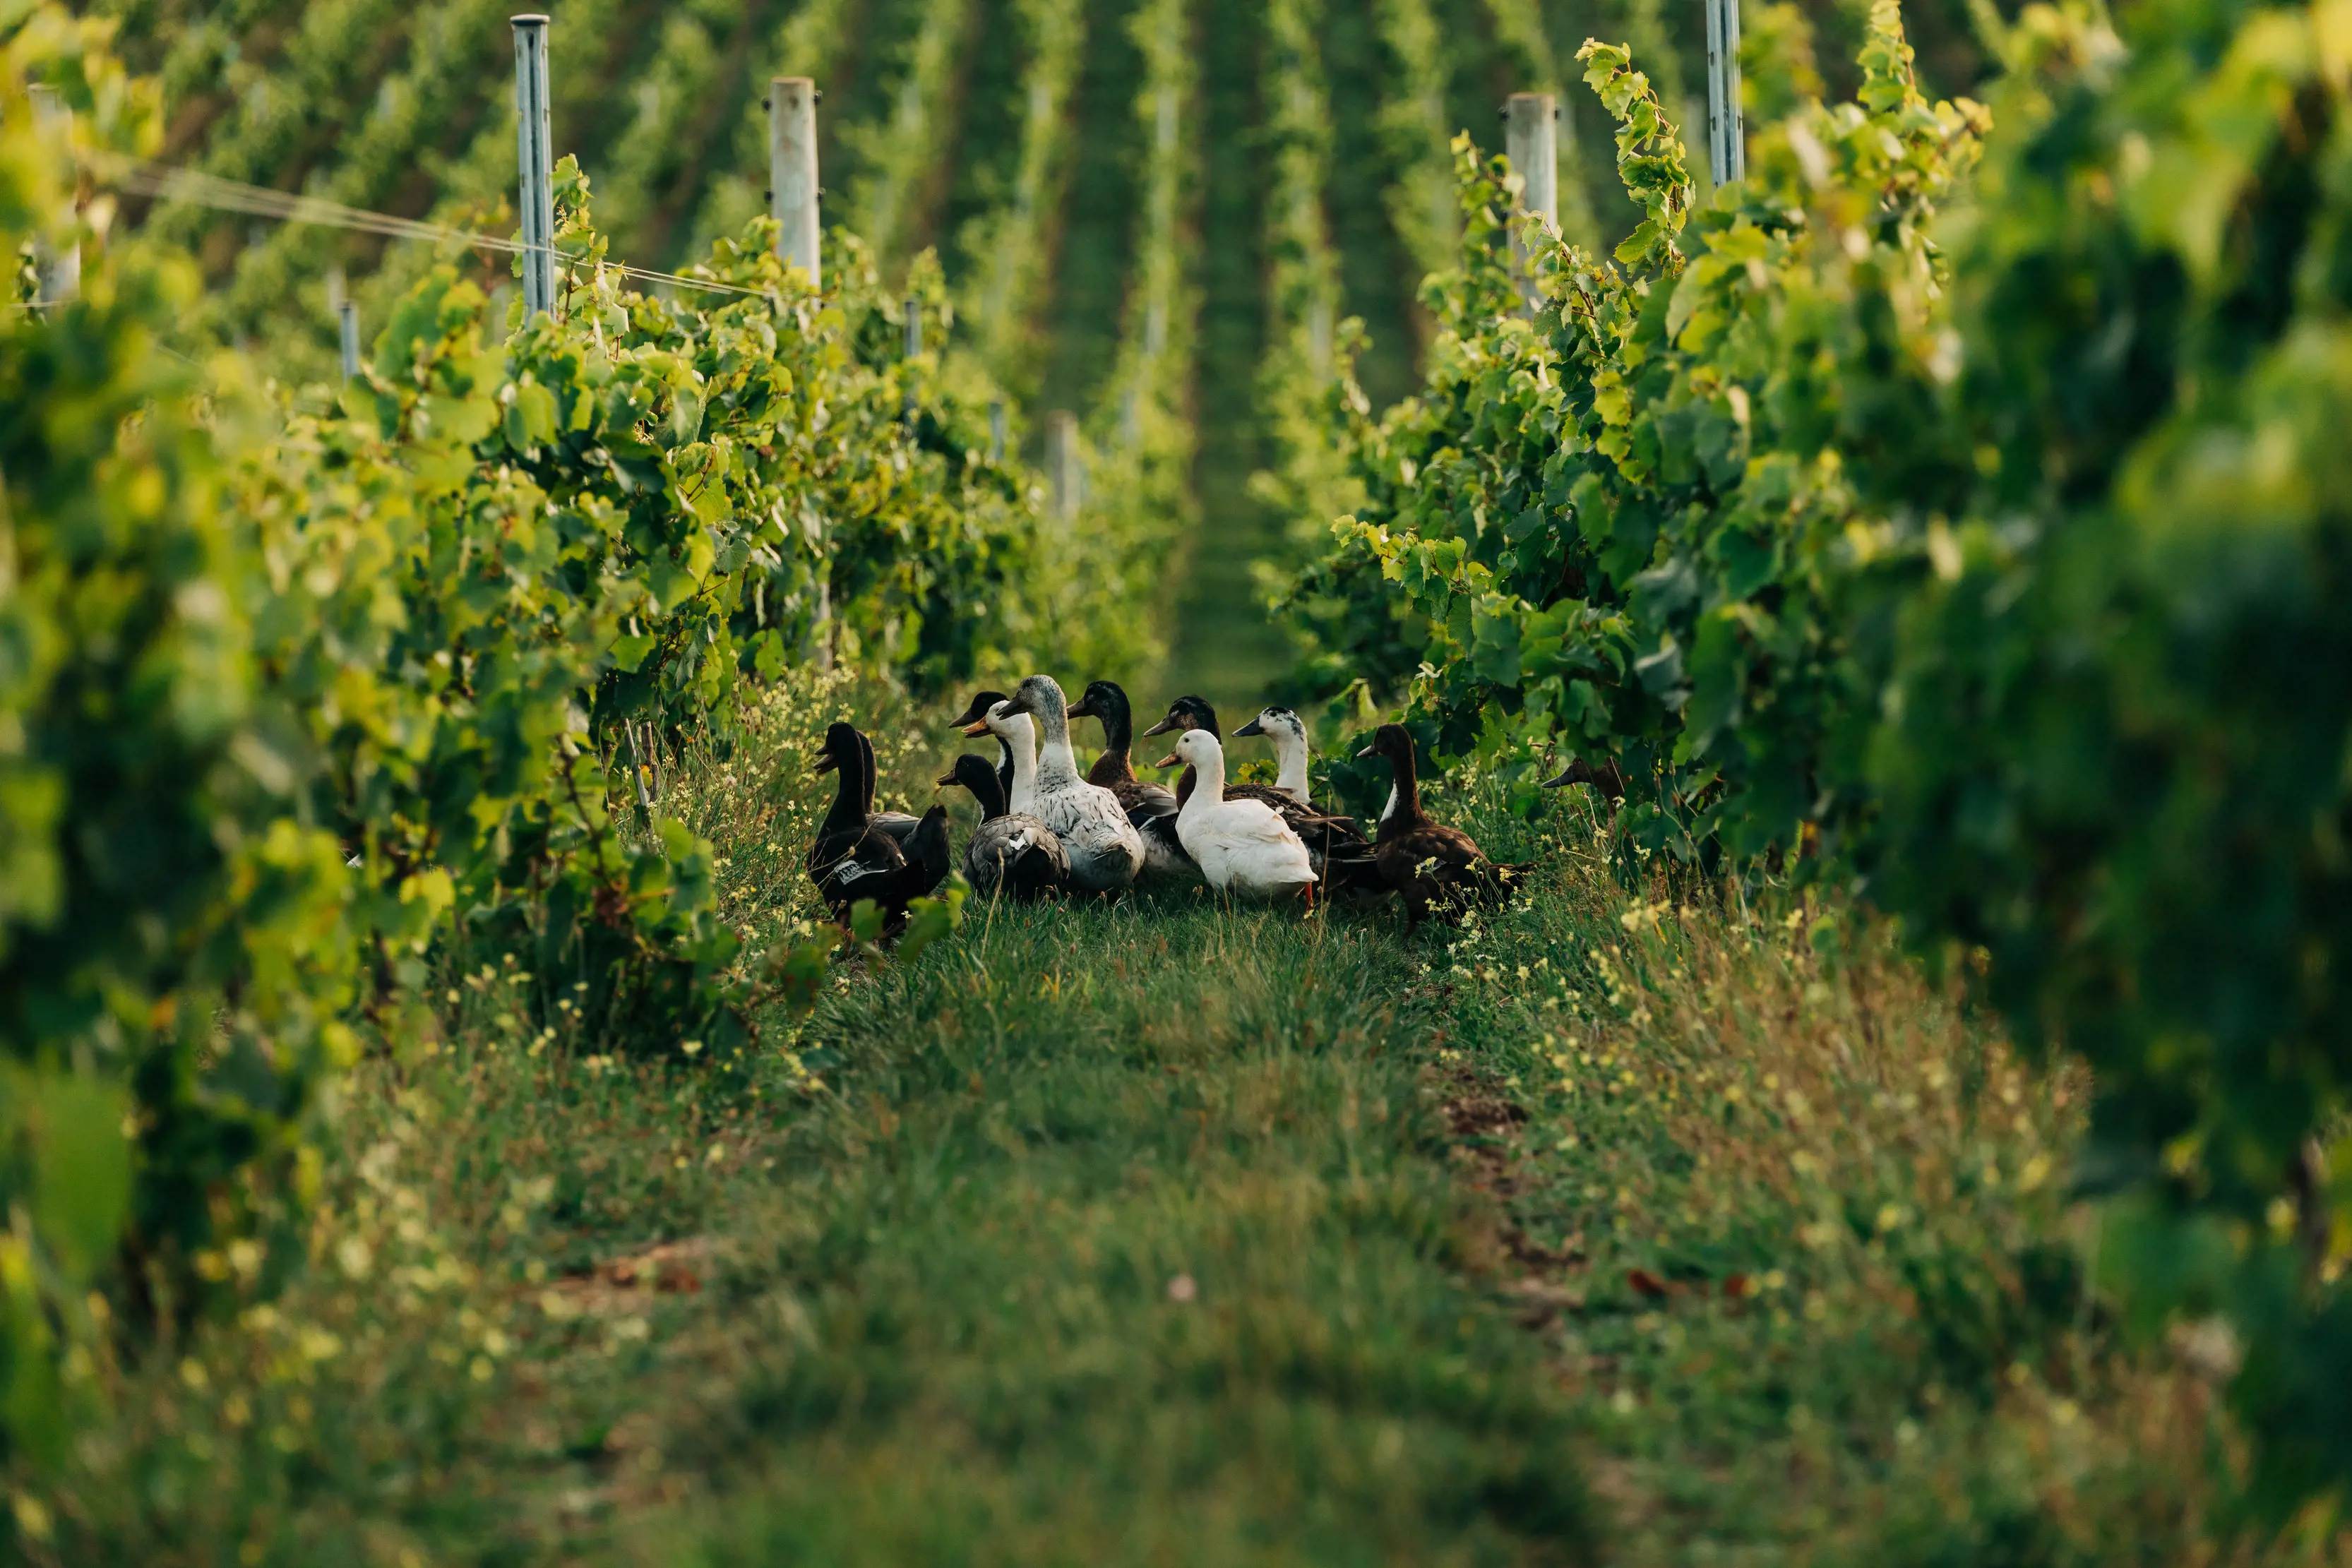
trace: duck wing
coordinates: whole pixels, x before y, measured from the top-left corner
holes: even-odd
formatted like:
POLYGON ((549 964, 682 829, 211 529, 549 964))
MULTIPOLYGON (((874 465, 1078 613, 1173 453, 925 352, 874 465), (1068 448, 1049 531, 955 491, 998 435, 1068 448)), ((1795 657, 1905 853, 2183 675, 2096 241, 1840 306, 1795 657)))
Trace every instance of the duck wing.
POLYGON ((1296 807, 1297 803, 1290 795, 1271 786, 1254 783, 1228 783, 1224 788, 1224 798, 1227 801, 1254 800, 1278 811, 1286 805, 1296 807))
POLYGON ((877 811, 870 814, 866 821, 867 829, 888 836, 904 847, 918 829, 923 819, 908 813, 877 811))
POLYGON ((1163 786, 1130 778, 1126 780, 1108 785, 1132 825, 1141 831, 1149 820, 1159 817, 1172 817, 1181 808, 1175 793, 1163 786))
POLYGON ((845 922, 851 906, 861 898, 882 898, 895 878, 904 873, 909 862, 898 841, 882 832, 868 830, 844 850, 821 864, 812 863, 810 875, 820 895, 837 920, 845 922))
POLYGON ((1066 852, 1057 836, 1033 816, 1006 813, 982 824, 967 843, 963 860, 966 874, 979 894, 989 897, 1001 889, 1017 897, 1034 897, 1063 887, 1069 874, 1066 852))

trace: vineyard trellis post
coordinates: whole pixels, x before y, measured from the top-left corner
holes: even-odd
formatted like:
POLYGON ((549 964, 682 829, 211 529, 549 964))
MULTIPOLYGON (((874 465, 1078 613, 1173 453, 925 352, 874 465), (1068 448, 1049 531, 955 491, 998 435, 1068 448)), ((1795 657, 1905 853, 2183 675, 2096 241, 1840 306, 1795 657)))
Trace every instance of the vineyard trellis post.
POLYGON ((554 315, 554 279, 551 130, 548 51, 549 17, 542 13, 512 16, 517 81, 517 118, 524 316, 526 323, 541 311, 554 315))
POLYGON ((338 306, 340 350, 342 379, 347 382, 358 374, 360 367, 360 345, 356 303, 345 298, 338 306))
POLYGON ((910 295, 904 299, 902 309, 902 358, 906 364, 902 385, 902 415, 910 422, 914 419, 917 401, 914 382, 914 362, 923 352, 922 321, 919 298, 910 295))
POLYGON ((1740 104, 1738 0, 1705 0, 1706 12, 1709 105, 1708 120, 1708 162, 1712 187, 1745 180, 1744 130, 1740 104))
MULTIPOLYGON (((1552 93, 1523 92, 1509 95, 1505 110, 1507 152, 1511 169, 1522 181, 1520 206, 1523 213, 1540 215, 1550 231, 1559 232, 1557 118, 1558 105, 1552 93)), ((1532 275, 1533 254, 1524 238, 1515 239, 1515 253, 1522 290, 1531 313, 1536 304, 1532 275)))
MULTIPOLYGON (((61 304, 79 297, 80 284, 81 258, 78 242, 53 255, 46 243, 36 246, 39 292, 37 304, 45 307, 61 304)), ((29 89, 37 133, 61 143, 61 150, 69 150, 73 132, 73 113, 57 87, 37 83, 29 89)))
POLYGON ((1008 417, 1005 404, 1000 397, 990 401, 988 411, 990 436, 990 461, 993 464, 1002 464, 1005 457, 1008 436, 1008 417))
POLYGON ((1077 424, 1076 414, 1065 409, 1049 412, 1046 421, 1046 464, 1051 487, 1052 514, 1057 521, 1067 522, 1074 518, 1080 505, 1083 478, 1079 465, 1077 424))
POLYGON ((813 288, 821 288, 818 157, 814 108, 819 96, 812 78, 772 78, 768 103, 771 210, 778 226, 775 253, 784 267, 803 268, 813 288))

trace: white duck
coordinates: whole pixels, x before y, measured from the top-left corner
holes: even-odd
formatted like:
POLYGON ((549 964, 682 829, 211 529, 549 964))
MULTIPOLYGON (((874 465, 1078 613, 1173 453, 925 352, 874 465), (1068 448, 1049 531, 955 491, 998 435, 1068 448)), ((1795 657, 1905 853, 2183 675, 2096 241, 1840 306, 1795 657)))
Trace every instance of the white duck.
POLYGON ((992 734, 999 740, 1011 773, 1006 787, 1006 810, 1015 815, 1036 815, 1037 746, 1033 720, 1024 713, 1013 713, 1011 699, 996 699, 976 721, 966 725, 961 732, 970 737, 992 734))
POLYGON ((1276 755, 1277 778, 1274 787, 1303 807, 1312 808, 1309 786, 1309 746, 1301 719, 1288 707, 1271 706, 1262 709, 1256 717, 1233 733, 1237 737, 1262 736, 1270 741, 1276 755))
POLYGON ((1189 729, 1175 743, 1176 758, 1197 770, 1200 782, 1177 815, 1178 835, 1213 888, 1235 894, 1278 897, 1306 893, 1310 899, 1317 880, 1306 845, 1275 810, 1258 800, 1224 798, 1223 748, 1214 735, 1205 729, 1189 729))
MULTIPOLYGON (((1069 740, 1066 702, 1063 691, 1052 678, 1040 674, 1023 680, 1012 699, 992 710, 992 720, 1034 715, 1043 733, 1035 773, 1034 800, 1027 809, 1060 838, 1067 855, 1071 887, 1092 892, 1116 891, 1131 885, 1144 864, 1144 841, 1112 791, 1087 782, 1078 772, 1069 740)), ((1012 809, 1021 810, 1020 746, 1014 745, 1016 775, 1012 809)))

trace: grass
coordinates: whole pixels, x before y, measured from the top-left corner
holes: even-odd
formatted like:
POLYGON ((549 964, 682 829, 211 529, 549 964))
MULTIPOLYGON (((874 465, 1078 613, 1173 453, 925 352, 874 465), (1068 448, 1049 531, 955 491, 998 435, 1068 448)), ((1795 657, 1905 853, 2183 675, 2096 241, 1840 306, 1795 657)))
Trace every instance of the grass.
MULTIPOLYGON (((816 1011, 739 1059, 657 1066, 594 1034, 509 963, 439 975, 431 1028, 380 1045, 331 1108, 314 1202, 288 1245, 211 1260, 245 1304, 97 1375, 115 1407, 58 1477, 4 1476, 32 1563, 2074 1563, 2352 1562, 2340 1536, 2261 1542, 2237 1528, 2233 1443, 2196 1354, 2119 1343, 2084 1271, 2096 1232, 2061 1181, 2086 1087, 2074 1071, 2033 1072, 1869 925, 1831 908, 1630 895, 1601 829, 1575 807, 1523 821, 1489 781, 1454 779, 1432 791, 1432 810, 1546 868, 1521 907, 1406 945, 1389 918, 1227 911, 1187 894, 1055 909, 985 908, 913 963, 844 967, 816 1011)), ((837 712, 875 715, 887 803, 921 804, 935 760, 919 726, 887 696, 836 680, 772 703, 748 747, 679 768, 667 802, 715 836, 736 921, 771 935, 810 917, 796 854, 821 799, 803 773, 815 733, 837 712)))

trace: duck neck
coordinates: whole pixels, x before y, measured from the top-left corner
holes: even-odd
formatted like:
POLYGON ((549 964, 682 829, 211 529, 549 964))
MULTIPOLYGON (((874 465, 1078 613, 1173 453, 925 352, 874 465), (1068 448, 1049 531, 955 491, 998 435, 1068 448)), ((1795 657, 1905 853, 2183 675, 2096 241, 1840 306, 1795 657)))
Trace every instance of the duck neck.
POLYGON ((1043 708, 1036 716, 1041 735, 1037 784, 1044 789, 1064 789, 1080 781, 1068 733, 1068 723, 1066 713, 1059 706, 1043 708))
POLYGON ((836 756, 836 795, 820 827, 818 841, 824 842, 845 837, 855 837, 863 828, 867 817, 872 784, 866 775, 866 764, 858 748, 852 747, 852 756, 836 756))
POLYGON ((1007 800, 1008 809, 1016 813, 1033 814, 1037 787, 1036 779, 1037 768, 1034 729, 1027 716, 1021 715, 1005 721, 1006 732, 1000 734, 1000 739, 1007 747, 1012 768, 1012 782, 1007 800))
POLYGON ((983 768, 972 768, 964 782, 979 805, 982 821, 985 822, 1006 814, 1007 805, 1005 791, 996 771, 983 768))
POLYGON ((1303 806, 1311 806, 1308 780, 1308 748, 1302 736, 1285 726, 1277 727, 1272 734, 1278 764, 1276 788, 1303 806))
POLYGON ((1002 735, 996 737, 1000 748, 1000 755, 994 776, 998 781, 1000 800, 1009 800, 1015 774, 1015 766, 1013 748, 1002 735))
POLYGON ((874 814, 878 779, 878 768, 871 741, 861 733, 859 737, 859 749, 863 765, 860 784, 860 801, 863 816, 870 818, 874 814))
POLYGON ((1131 716, 1124 701, 1106 697, 1099 712, 1105 737, 1105 748, 1087 772, 1087 781, 1102 786, 1136 782, 1131 758, 1132 730, 1131 716))
POLYGON ((1379 825, 1378 836, 1383 840, 1425 821, 1419 798, 1414 758, 1408 748, 1391 758, 1394 779, 1389 804, 1385 809, 1379 825))
POLYGON ((1195 820, 1223 801, 1223 766, 1221 753, 1213 753, 1206 765, 1198 767, 1195 786, 1180 806, 1180 821, 1189 818, 1195 820))
POLYGON ((1188 764, 1181 772, 1173 789, 1181 809, 1192 797, 1198 788, 1199 775, 1197 768, 1188 764))

